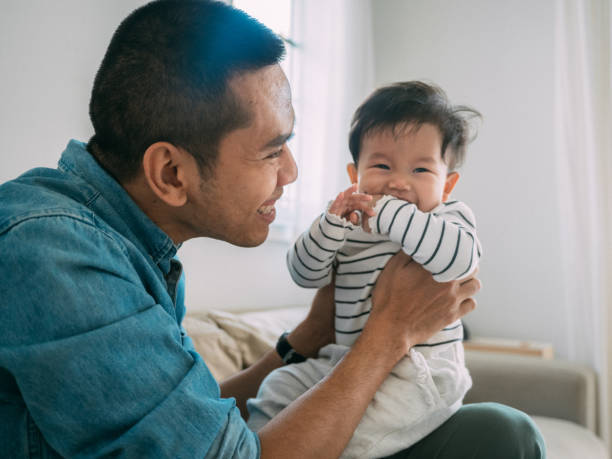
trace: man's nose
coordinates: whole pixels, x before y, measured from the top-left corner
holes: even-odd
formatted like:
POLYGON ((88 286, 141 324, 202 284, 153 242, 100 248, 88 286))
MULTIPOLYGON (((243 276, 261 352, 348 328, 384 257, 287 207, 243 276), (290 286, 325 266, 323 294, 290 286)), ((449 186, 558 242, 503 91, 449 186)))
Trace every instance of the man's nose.
POLYGON ((293 182, 297 179, 298 173, 297 166, 294 158, 288 146, 285 146, 286 151, 281 156, 282 163, 278 173, 278 185, 283 186, 289 184, 293 182))

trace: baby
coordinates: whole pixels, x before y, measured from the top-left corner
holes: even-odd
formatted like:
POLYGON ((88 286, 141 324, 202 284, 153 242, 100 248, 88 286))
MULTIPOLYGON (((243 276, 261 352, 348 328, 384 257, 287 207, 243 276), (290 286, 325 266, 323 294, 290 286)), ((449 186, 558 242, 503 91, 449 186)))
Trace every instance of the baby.
MULTIPOLYGON (((277 413, 324 377, 343 356, 358 337, 370 313, 372 292, 378 276, 389 259, 401 249, 431 273, 436 281, 443 282, 470 277, 478 264, 481 252, 475 229, 475 219, 470 209, 460 201, 449 201, 449 197, 459 178, 456 169, 463 159, 468 141, 468 117, 479 114, 470 108, 451 106, 442 89, 417 81, 395 84, 378 89, 356 110, 351 127, 349 146, 354 162, 348 165, 348 173, 353 185, 337 197, 290 249, 287 260, 292 278, 299 286, 317 288, 329 284, 335 276, 335 343, 322 348, 318 358, 280 368, 264 379, 257 397, 248 402, 250 426, 257 431, 277 413)), ((448 325, 426 342, 414 346, 407 357, 400 361, 378 391, 341 457, 379 457, 389 455, 408 447, 425 437, 458 410, 472 381, 464 364, 462 323, 458 321, 448 325)))

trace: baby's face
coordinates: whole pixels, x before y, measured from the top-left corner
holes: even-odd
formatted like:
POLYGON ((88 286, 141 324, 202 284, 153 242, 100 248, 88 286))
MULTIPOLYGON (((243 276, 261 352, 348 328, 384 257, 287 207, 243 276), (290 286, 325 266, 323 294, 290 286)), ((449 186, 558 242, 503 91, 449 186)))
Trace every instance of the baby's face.
POLYGON ((413 125, 396 128, 395 136, 391 128, 374 131, 363 138, 358 165, 356 172, 359 178, 359 191, 373 195, 390 195, 415 204, 419 210, 426 212, 430 211, 447 199, 458 178, 458 173, 448 173, 448 168, 441 156, 442 139, 438 128, 431 124, 425 123, 415 130, 413 125))

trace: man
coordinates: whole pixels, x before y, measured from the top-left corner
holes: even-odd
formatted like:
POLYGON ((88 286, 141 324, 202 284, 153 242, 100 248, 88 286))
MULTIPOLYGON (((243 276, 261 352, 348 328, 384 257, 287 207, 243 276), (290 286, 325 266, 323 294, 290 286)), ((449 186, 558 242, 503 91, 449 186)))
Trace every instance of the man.
MULTIPOLYGON (((56 169, 35 169, 0 187, 0 246, 3 286, 0 340, 0 452, 2 457, 60 456, 325 458, 339 455, 380 383, 411 346, 473 309, 479 280, 441 284, 405 257, 395 257, 379 278, 370 319, 357 343, 331 375, 272 420, 258 435, 248 430, 240 413, 267 373, 284 364, 277 352, 270 352, 251 367, 218 386, 181 326, 184 310, 180 263, 174 257, 181 243, 192 237, 212 237, 247 247, 263 243, 284 186, 297 178, 297 169, 286 143, 293 129, 294 118, 288 83, 278 63, 284 52, 283 42, 258 22, 222 3, 166 0, 146 5, 130 15, 115 32, 95 80, 89 109, 95 133, 87 146, 71 140, 56 169)), ((483 406, 459 412, 449 423, 406 453, 406 457, 431 457, 434 450, 444 457, 462 457, 462 447, 475 453, 470 457, 540 457, 541 439, 525 416, 508 408, 483 406)), ((278 347, 286 357, 290 349, 309 357, 333 339, 331 289, 318 292, 309 315, 278 347)))

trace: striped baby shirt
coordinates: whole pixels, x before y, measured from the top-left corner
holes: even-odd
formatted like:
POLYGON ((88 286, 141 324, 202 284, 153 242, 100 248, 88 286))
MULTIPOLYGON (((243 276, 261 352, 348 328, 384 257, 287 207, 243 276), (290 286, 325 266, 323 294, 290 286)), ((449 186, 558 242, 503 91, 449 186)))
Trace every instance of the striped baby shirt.
MULTIPOLYGON (((287 263, 292 278, 300 287, 319 288, 331 282, 333 271, 336 271, 335 300, 335 322, 336 340, 337 344, 352 345, 363 328, 370 312, 372 290, 380 273, 389 259, 401 249, 431 273, 436 281, 444 282, 468 277, 475 270, 481 255, 481 247, 476 234, 476 225, 474 215, 467 205, 458 201, 442 203, 430 212, 422 212, 412 203, 388 195, 381 198, 375 205, 376 215, 368 220, 372 232, 368 233, 344 219, 327 212, 316 218, 309 229, 302 234, 288 252, 287 263)), ((463 333, 461 321, 449 325, 425 343, 417 346, 431 347, 462 340, 463 333)))

